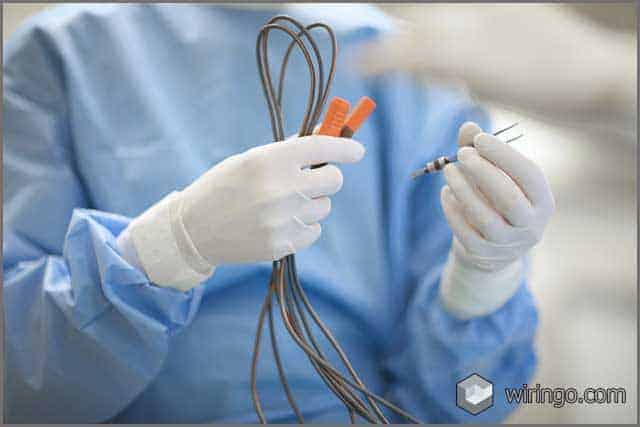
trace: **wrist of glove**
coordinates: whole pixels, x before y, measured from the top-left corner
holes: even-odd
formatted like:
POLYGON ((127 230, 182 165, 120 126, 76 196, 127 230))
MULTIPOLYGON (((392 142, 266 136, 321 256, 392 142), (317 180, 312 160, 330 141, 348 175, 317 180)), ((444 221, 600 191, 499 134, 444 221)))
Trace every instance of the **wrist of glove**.
POLYGON ((183 195, 179 192, 172 192, 132 221, 127 228, 122 232, 117 241, 122 256, 132 265, 143 270, 152 282, 161 286, 174 288, 182 291, 186 291, 210 277, 215 270, 215 266, 204 259, 195 245, 184 225, 182 214, 183 195))
POLYGON ((126 258, 128 242, 135 248, 136 256, 130 263, 140 265, 153 283, 185 291, 197 285, 212 275, 216 265, 276 260, 309 246, 319 238, 321 231, 320 222, 330 213, 331 202, 329 197, 340 190, 343 179, 340 169, 332 164, 312 170, 309 166, 322 163, 352 163, 361 160, 365 151, 362 145, 351 139, 313 135, 260 146, 230 157, 213 167, 182 191, 172 193, 133 220, 119 241, 122 253, 126 258))
POLYGON ((545 228, 554 210, 554 199, 544 174, 535 164, 495 136, 485 133, 474 123, 465 123, 460 129, 458 143, 461 147, 458 152, 458 162, 445 167, 444 172, 447 185, 442 189, 441 198, 443 210, 455 237, 441 280, 441 298, 444 305, 455 316, 465 319, 489 314, 498 309, 514 294, 522 278, 523 257, 542 237, 545 228))
POLYGON ((496 270, 488 270, 477 265, 464 254, 465 248, 454 249, 462 245, 454 238, 453 246, 442 274, 440 292, 441 300, 446 310, 457 318, 465 320, 490 314, 504 305, 516 292, 523 276, 524 263, 522 257, 502 265, 496 270))

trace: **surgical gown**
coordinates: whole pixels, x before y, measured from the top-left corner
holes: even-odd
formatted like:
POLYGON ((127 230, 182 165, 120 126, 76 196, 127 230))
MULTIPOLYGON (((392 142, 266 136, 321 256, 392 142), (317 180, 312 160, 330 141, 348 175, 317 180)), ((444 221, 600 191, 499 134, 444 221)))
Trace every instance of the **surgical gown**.
MULTIPOLYGON (((4 49, 3 139, 4 281, 6 419, 11 422, 257 422, 250 395, 249 370, 258 312, 266 292, 271 263, 219 266, 210 279, 185 293, 151 284, 145 274, 123 259, 114 241, 132 219, 171 191, 182 189, 217 162, 253 146, 271 142, 268 115, 255 64, 255 40, 259 27, 275 13, 287 13, 308 23, 317 20, 328 22, 337 32, 340 51, 332 94, 354 102, 365 94, 376 100, 379 108, 355 137, 368 148, 362 163, 343 166, 344 187, 333 199, 333 210, 317 243, 297 255, 299 276, 318 312, 336 335, 367 385, 426 422, 502 421, 515 406, 505 403, 504 388, 525 384, 536 366, 532 340, 536 326, 536 310, 525 280, 507 304, 491 315, 462 322, 447 313, 438 298, 439 279, 453 238, 439 203, 442 174, 411 181, 410 172, 437 155, 454 153, 458 126, 471 119, 488 128, 488 116, 459 90, 424 87, 402 73, 364 77, 355 65, 364 44, 393 30, 396 23, 375 9, 360 5, 304 6, 274 10, 188 5, 97 5, 58 7, 36 16, 14 34, 4 49), (475 417, 456 407, 456 382, 475 372, 494 382, 494 407, 475 417)), ((348 422, 347 412, 317 376, 305 357, 276 321, 285 371, 307 422, 348 422)), ((258 372, 258 386, 269 422, 296 422, 278 379, 270 348, 265 344, 258 372)), ((298 57, 290 64, 283 92, 287 134, 295 133, 300 122, 309 81, 304 64, 298 57)), ((271 37, 273 55, 286 47, 286 37, 271 37)), ((326 56, 329 44, 320 43, 326 56)))

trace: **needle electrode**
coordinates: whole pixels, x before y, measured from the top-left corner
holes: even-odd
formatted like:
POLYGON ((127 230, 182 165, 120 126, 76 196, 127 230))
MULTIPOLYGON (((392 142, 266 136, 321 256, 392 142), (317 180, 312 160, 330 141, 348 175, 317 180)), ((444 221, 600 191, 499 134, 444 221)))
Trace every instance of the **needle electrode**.
MULTIPOLYGON (((444 156, 438 158, 428 163, 422 168, 415 171, 411 174, 412 178, 414 179, 420 176, 436 172, 442 170, 447 164, 457 162, 457 154, 450 157, 444 156)), ((493 133, 494 136, 497 136, 519 125, 519 122, 517 122, 512 124, 493 133)), ((525 135, 521 133, 518 135, 505 141, 505 143, 510 143, 521 138, 525 135)))

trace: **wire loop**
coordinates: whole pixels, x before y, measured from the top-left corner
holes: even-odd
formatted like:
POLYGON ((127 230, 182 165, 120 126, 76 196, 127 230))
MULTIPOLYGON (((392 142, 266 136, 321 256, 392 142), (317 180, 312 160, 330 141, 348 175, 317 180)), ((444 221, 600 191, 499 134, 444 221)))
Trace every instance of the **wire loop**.
MULTIPOLYGON (((256 413, 261 423, 268 423, 261 404, 257 384, 257 369, 263 329, 267 317, 272 350, 279 377, 288 401, 299 423, 304 423, 304 417, 294 398, 286 374, 276 338, 273 307, 277 302, 282 323, 299 348, 304 351, 313 367, 328 388, 345 406, 351 423, 356 423, 356 415, 371 423, 389 423, 379 405, 383 405, 411 422, 420 423, 417 419, 381 397, 368 390, 357 374, 343 349, 312 306, 298 279, 294 254, 274 262, 267 292, 259 314, 251 367, 251 393, 256 413), (350 377, 344 375, 328 361, 313 332, 314 325, 330 343, 350 377)), ((279 15, 269 20, 260 30, 256 42, 256 54, 258 69, 269 113, 274 141, 284 141, 284 116, 282 102, 286 70, 292 53, 296 47, 305 60, 309 71, 310 81, 304 116, 297 135, 302 136, 311 134, 324 108, 335 73, 337 42, 333 30, 325 23, 315 23, 305 26, 289 16, 279 15), (277 90, 274 89, 268 54, 269 33, 275 30, 292 38, 283 56, 279 72, 277 90), (319 47, 311 33, 316 28, 326 31, 331 43, 331 58, 326 78, 322 56, 319 47), (294 30, 280 23, 293 25, 294 30)))

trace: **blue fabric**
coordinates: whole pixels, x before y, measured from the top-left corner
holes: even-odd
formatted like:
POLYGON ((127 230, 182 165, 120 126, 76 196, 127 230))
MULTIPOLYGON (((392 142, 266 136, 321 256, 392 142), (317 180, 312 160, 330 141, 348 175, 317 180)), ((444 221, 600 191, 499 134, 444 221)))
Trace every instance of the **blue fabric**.
MULTIPOLYGON (((6 415, 9 422, 256 422, 249 393, 249 365, 258 312, 271 270, 268 263, 219 267, 212 279, 185 293, 156 286, 120 256, 114 240, 133 217, 171 191, 182 188, 225 157, 271 140, 267 113, 255 67, 254 45, 258 27, 277 12, 188 5, 96 5, 58 7, 33 19, 11 39, 5 49, 3 116, 4 297, 6 334, 6 415)), ((412 182, 408 173, 433 156, 454 152, 457 126, 469 119, 488 127, 487 116, 460 92, 436 88, 424 89, 409 77, 399 74, 362 78, 353 65, 361 44, 380 33, 384 18, 365 8, 336 6, 304 8, 307 20, 314 16, 368 17, 355 26, 337 25, 341 51, 333 93, 355 102, 363 94, 376 99, 379 109, 356 136, 369 150, 361 164, 344 166, 345 186, 333 200, 333 212, 324 224, 321 240, 297 256, 299 275, 317 309, 343 345, 368 386, 430 422, 499 421, 514 407, 505 404, 502 388, 526 383, 536 363, 531 341, 536 327, 536 312, 526 285, 496 314, 469 321, 456 320, 443 310, 437 297, 439 278, 452 238, 439 204, 442 174, 412 182), (496 383, 495 407, 475 418, 455 407, 455 383, 475 371, 496 383)), ((346 422, 347 414, 314 373, 309 363, 280 327, 278 334, 290 381, 308 421, 346 422)), ((270 348, 265 344, 259 368, 259 386, 269 421, 294 421, 279 383, 270 348)), ((307 78, 301 60, 292 60, 285 92, 288 134, 294 133, 301 117, 307 78)))

